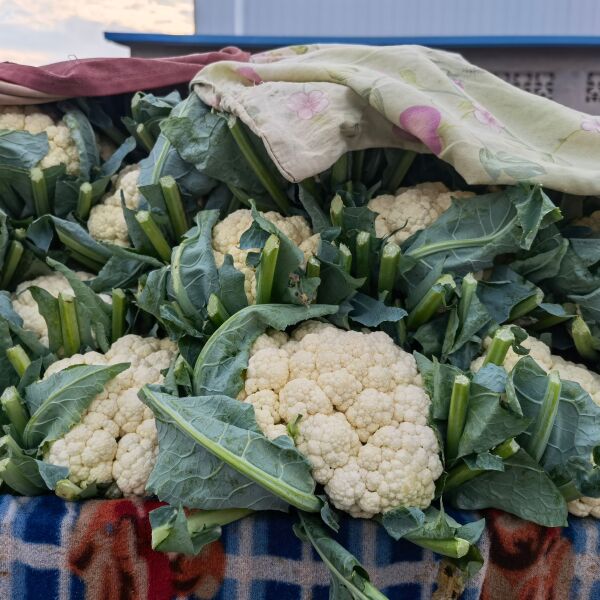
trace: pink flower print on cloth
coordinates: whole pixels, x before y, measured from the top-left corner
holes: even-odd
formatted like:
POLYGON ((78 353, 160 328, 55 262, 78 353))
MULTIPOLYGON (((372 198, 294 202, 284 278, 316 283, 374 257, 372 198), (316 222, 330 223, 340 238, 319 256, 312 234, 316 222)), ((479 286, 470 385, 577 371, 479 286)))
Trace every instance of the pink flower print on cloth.
POLYGON ((313 90, 309 92, 297 92, 291 95, 287 101, 287 105, 290 110, 294 111, 299 118, 305 120, 311 119, 316 115, 324 111, 330 103, 325 92, 318 90, 313 90))
POLYGON ((415 105, 406 109, 400 114, 399 120, 400 128, 394 126, 394 130, 399 136, 409 140, 416 140, 422 142, 436 155, 442 152, 442 141, 437 132, 439 126, 441 122, 441 114, 435 107, 415 105))
POLYGON ((255 69, 249 66, 243 66, 236 69, 237 73, 246 79, 256 84, 262 83, 263 81, 259 74, 255 70, 255 69))
POLYGON ((503 129, 503 125, 496 118, 492 113, 477 103, 473 103, 474 111, 474 118, 482 124, 488 127, 494 131, 499 132, 503 129))
POLYGON ((586 116, 581 122, 580 126, 582 130, 596 133, 600 133, 600 117, 586 116))

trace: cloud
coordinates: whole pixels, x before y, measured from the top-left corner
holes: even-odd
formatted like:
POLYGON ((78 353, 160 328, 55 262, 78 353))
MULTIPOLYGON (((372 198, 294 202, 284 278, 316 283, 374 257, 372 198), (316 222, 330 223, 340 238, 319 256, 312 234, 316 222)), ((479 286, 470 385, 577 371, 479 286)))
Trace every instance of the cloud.
POLYGON ((52 0, 0 0, 0 20, 2 32, 0 36, 0 61, 4 60, 37 65, 77 58, 121 56, 129 56, 128 48, 105 41, 103 35, 105 31, 110 30, 180 34, 193 33, 193 0, 150 0, 143 2, 136 0, 52 0))

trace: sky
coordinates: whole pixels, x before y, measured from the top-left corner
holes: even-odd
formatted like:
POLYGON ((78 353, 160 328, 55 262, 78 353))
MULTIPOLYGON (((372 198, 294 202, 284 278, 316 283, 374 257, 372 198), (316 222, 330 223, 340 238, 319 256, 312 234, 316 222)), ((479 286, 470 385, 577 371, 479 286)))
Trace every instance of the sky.
POLYGON ((103 31, 120 31, 189 34, 194 32, 193 12, 194 0, 0 0, 0 62, 8 61, 34 65, 40 65, 77 58, 120 56, 129 56, 129 49, 104 40, 103 31))

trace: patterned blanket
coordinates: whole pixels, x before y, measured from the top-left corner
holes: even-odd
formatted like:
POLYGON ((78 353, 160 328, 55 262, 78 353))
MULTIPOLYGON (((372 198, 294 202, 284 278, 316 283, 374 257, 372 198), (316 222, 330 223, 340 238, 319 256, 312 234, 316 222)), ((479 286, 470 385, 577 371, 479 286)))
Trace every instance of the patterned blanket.
MULTIPOLYGON (((121 500, 68 503, 52 496, 22 499, 6 495, 0 496, 0 599, 15 600, 253 600, 326 600, 328 596, 328 574, 311 548, 297 539, 292 532, 292 518, 283 514, 265 513, 225 527, 222 539, 205 548, 198 557, 162 554, 152 551, 147 513, 158 505, 157 501, 121 500)), ((462 597, 467 600, 600 600, 600 521, 571 519, 569 529, 545 529, 496 511, 487 511, 488 529, 480 545, 487 564, 469 584, 462 597)), ((392 600, 450 598, 449 592, 438 589, 438 581, 445 576, 443 563, 431 553, 406 542, 395 542, 376 524, 359 520, 344 520, 338 538, 366 566, 375 584, 392 600)), ((452 512, 458 520, 472 519, 474 515, 452 512)))

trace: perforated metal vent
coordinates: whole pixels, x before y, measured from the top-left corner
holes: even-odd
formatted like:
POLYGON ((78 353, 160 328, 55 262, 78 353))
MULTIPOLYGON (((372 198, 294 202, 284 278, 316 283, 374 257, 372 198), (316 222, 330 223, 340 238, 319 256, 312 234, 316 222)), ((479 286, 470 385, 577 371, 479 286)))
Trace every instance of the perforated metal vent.
POLYGON ((595 72, 591 71, 587 73, 586 82, 586 92, 585 99, 586 103, 600 104, 600 72, 595 72))
POLYGON ((550 71, 497 71, 495 74, 509 83, 521 89, 550 99, 554 99, 554 84, 556 76, 554 72, 550 71))

